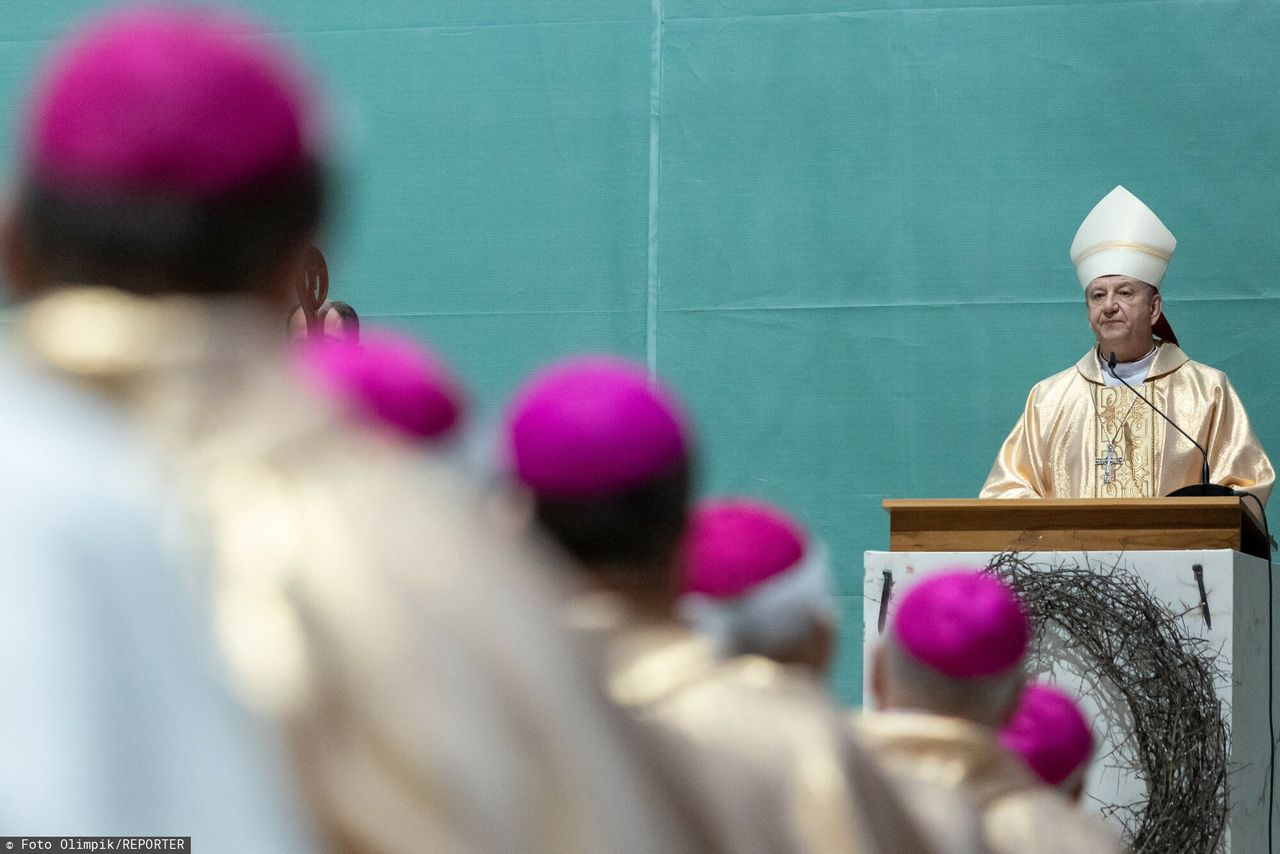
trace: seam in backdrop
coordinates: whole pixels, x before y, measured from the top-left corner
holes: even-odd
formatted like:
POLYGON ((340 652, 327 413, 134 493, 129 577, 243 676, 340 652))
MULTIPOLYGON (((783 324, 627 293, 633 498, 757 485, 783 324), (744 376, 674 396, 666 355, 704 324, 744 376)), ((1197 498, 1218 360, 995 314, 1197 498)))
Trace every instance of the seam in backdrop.
POLYGON ((661 114, 662 74, 662 37, 665 24, 663 0, 651 0, 653 23, 650 58, 649 127, 649 169, 647 286, 646 299, 646 364, 651 377, 657 374, 657 358, 658 295, 659 289, 658 247, 661 114))

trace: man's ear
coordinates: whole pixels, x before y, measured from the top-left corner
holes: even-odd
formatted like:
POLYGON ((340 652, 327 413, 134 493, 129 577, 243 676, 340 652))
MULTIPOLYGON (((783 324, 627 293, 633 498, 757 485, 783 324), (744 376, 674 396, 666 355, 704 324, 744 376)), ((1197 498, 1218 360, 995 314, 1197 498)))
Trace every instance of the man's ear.
POLYGON ((1162 298, 1159 290, 1153 287, 1153 292, 1150 318, 1152 325, 1158 320, 1162 312, 1162 298))
POLYGON ((39 272, 17 208, 12 199, 6 199, 0 212, 0 265, 3 269, 3 277, 9 296, 17 302, 36 296, 42 288, 43 279, 39 272))

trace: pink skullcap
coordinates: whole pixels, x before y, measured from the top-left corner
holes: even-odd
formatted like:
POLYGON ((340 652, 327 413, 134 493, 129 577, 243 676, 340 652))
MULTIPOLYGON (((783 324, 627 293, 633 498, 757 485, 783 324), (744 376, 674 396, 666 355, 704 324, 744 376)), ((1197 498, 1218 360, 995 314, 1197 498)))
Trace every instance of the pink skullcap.
POLYGON ((745 499, 727 499, 704 502, 695 510, 686 542, 684 592, 701 594, 718 599, 736 598, 763 582, 787 571, 799 563, 805 552, 807 535, 798 523, 780 510, 762 502, 745 499))
POLYGON ((640 366, 612 357, 579 357, 556 364, 534 375, 517 394, 508 414, 509 455, 517 477, 538 495, 560 498, 584 498, 601 496, 634 487, 674 468, 687 455, 682 413, 671 395, 653 383, 640 366))
POLYGON ((411 340, 383 332, 368 332, 357 342, 319 339, 300 344, 296 351, 298 364, 305 378, 322 393, 373 420, 390 426, 414 438, 423 439, 444 438, 460 421, 464 407, 464 397, 460 387, 443 363, 429 351, 411 340))
POLYGON ((146 191, 205 197, 230 192, 305 162, 307 123, 301 76, 283 52, 246 21, 223 12, 187 8, 143 7, 117 12, 95 20, 62 45, 40 73, 23 132, 23 158, 32 177, 56 188, 87 191, 146 191))
POLYGON ((1056 688, 1041 684, 1032 684, 1025 689, 1014 716, 1002 730, 1000 739, 1005 748, 1019 755, 1040 778, 1051 785, 1059 785, 1086 764, 1093 750, 1093 736, 1087 721, 1072 697, 1056 688))
POLYGON ((948 677, 962 679, 990 676, 1008 671, 1021 661, 1029 642, 1029 623, 1018 599, 1012 590, 990 575, 974 571, 956 571, 930 577, 909 591, 900 601, 891 631, 903 650, 920 662, 948 677))

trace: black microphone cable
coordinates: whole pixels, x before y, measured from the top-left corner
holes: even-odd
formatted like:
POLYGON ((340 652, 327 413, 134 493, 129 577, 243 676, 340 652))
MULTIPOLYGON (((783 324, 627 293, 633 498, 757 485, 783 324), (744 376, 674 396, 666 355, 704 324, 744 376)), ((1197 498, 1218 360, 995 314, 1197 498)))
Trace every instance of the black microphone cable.
MULTIPOLYGON (((1267 838, 1269 851, 1271 846, 1275 808, 1275 756, 1276 750, 1274 704, 1274 633, 1273 562, 1271 556, 1272 541, 1263 503, 1257 496, 1249 492, 1212 484, 1208 460, 1207 450, 1197 442, 1167 415, 1120 376, 1115 370, 1117 362, 1116 356, 1113 350, 1106 361, 1106 366, 1113 377, 1141 399, 1171 425, 1202 453, 1201 487, 1215 487, 1214 494, 1253 498, 1260 512, 1265 542, 1264 546, 1267 562, 1268 613, 1267 618, 1268 698, 1268 722, 1269 755, 1267 785, 1268 799, 1267 838)), ((1183 490, 1176 490, 1173 494, 1178 495, 1183 490)))
POLYGON ((1203 460, 1201 475, 1201 485, 1209 485, 1211 481, 1207 454, 1207 450, 1197 442, 1162 411, 1118 374, 1115 369, 1117 363, 1116 354, 1112 350, 1107 360, 1107 366, 1112 376, 1159 414, 1165 421, 1171 425, 1189 441, 1197 450, 1201 451, 1203 460))
POLYGON ((1268 803, 1267 836, 1269 851, 1273 838, 1273 823, 1275 815, 1275 758, 1276 750, 1274 696, 1274 616, 1273 579, 1272 542, 1264 506, 1261 500, 1254 494, 1243 490, 1237 490, 1238 495, 1252 499, 1257 504, 1262 523, 1265 542, 1264 547, 1267 556, 1268 620, 1267 642, 1268 662, 1268 723, 1269 757, 1267 776, 1268 803))

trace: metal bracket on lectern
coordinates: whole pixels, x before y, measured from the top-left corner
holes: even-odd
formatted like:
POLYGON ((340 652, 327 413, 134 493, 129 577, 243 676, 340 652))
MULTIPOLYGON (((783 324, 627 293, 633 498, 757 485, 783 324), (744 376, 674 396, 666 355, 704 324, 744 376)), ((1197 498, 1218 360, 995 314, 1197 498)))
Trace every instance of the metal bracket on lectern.
POLYGON ((886 569, 882 571, 883 578, 878 618, 877 625, 879 634, 883 635, 886 624, 888 608, 892 597, 892 591, 894 584, 894 580, 891 570, 886 569))
POLYGON ((1208 602, 1207 593, 1204 581, 1204 574, 1202 564, 1194 564, 1192 568, 1195 580, 1198 587, 1200 603, 1200 608, 1202 615, 1207 627, 1212 629, 1212 622, 1208 602))

